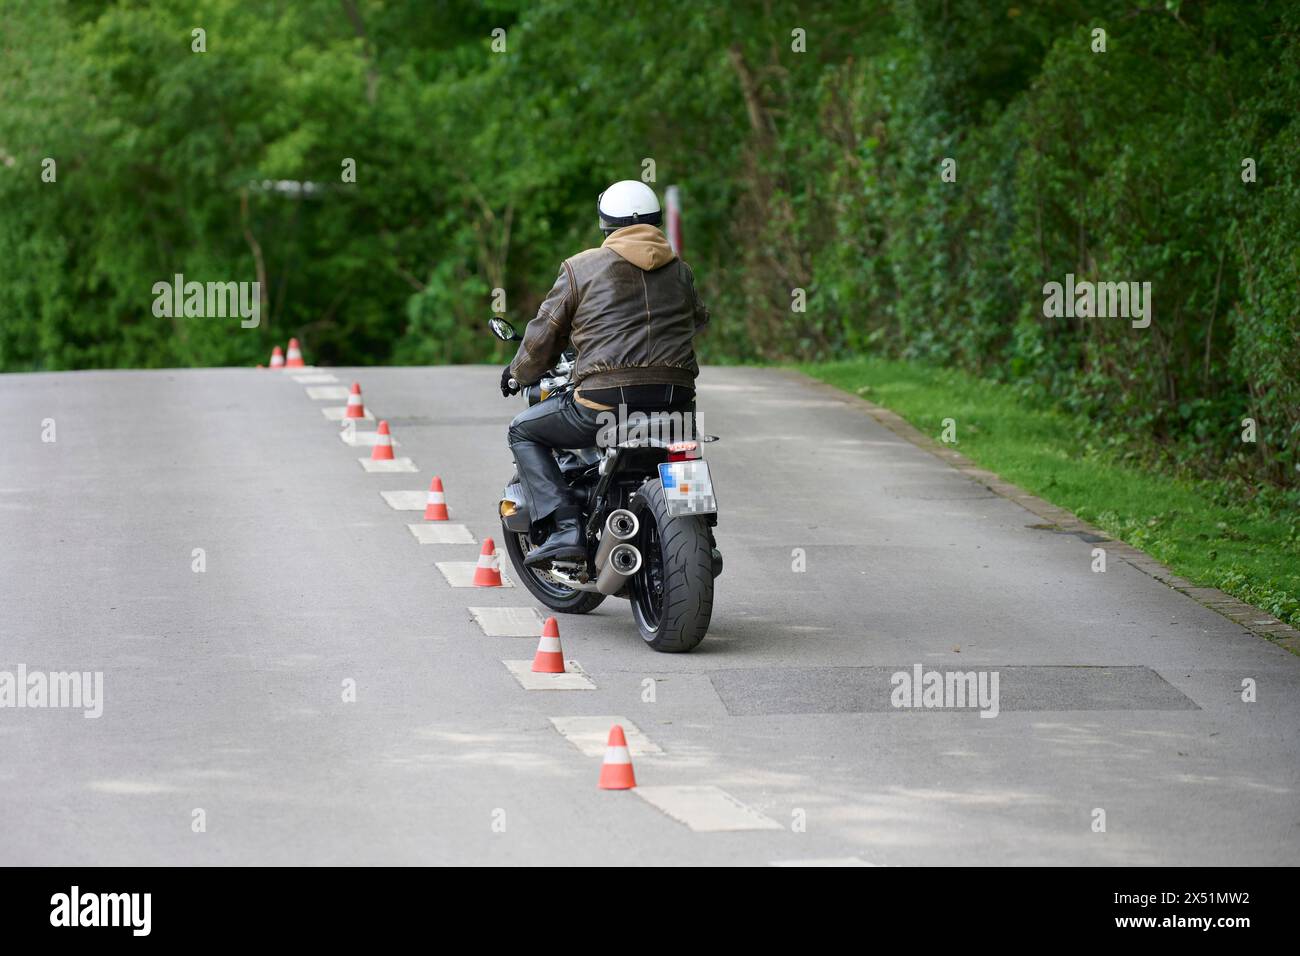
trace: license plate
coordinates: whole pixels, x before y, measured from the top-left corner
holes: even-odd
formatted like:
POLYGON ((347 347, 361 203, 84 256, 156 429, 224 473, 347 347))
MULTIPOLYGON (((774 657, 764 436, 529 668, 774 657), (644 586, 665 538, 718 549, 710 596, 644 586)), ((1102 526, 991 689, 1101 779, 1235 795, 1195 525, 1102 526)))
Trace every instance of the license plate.
POLYGON ((707 463, 700 459, 662 463, 658 466, 668 510, 670 516, 710 514, 718 511, 707 463))

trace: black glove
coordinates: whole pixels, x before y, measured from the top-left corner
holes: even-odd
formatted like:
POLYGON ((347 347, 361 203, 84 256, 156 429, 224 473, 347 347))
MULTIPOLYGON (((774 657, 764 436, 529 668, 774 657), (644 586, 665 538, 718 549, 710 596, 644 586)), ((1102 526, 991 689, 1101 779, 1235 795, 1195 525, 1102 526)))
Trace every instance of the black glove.
POLYGON ((508 397, 518 393, 520 389, 519 385, 511 381, 512 375, 511 368, 508 364, 503 370, 500 383, 500 387, 503 397, 508 397))

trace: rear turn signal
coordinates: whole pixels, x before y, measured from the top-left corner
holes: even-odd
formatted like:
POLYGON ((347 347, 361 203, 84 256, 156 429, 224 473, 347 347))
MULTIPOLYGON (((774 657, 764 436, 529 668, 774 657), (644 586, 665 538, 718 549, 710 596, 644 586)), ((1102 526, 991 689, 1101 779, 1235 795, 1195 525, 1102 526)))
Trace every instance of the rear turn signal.
POLYGON ((504 499, 500 501, 499 512, 502 517, 509 517, 514 515, 517 510, 516 504, 512 500, 504 499))

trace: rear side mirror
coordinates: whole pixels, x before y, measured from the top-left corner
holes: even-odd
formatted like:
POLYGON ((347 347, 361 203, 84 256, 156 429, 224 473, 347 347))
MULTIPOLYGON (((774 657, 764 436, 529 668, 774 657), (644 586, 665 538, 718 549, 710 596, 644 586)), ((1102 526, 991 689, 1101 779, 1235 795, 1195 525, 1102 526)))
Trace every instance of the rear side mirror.
POLYGON ((495 316, 487 321, 493 334, 502 341, 514 341, 520 338, 519 334, 510 322, 503 318, 495 316))

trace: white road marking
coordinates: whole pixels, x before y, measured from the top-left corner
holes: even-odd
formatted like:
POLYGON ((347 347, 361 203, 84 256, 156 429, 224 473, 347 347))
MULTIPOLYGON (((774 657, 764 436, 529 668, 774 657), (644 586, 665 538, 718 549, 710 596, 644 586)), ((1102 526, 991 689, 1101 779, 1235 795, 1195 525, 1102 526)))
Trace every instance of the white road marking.
POLYGON ((446 522, 430 522, 422 524, 407 524, 408 528, 420 544, 476 544, 475 540, 465 525, 446 522))
MULTIPOLYGON (((377 431, 363 431, 352 429, 342 429, 339 433, 340 440, 345 444, 355 447, 372 447, 377 444, 379 435, 377 431)), ((400 447, 401 443, 393 438, 390 443, 394 447, 400 447)))
POLYGON ((293 380, 300 384, 309 385, 335 383, 339 381, 334 375, 327 373, 312 373, 308 374, 296 374, 292 376, 293 380))
POLYGON ((596 686, 585 673, 578 662, 573 660, 565 660, 566 672, 562 674, 532 673, 532 659, 527 660, 503 660, 504 664, 525 690, 596 690, 596 686))
POLYGON ((774 861, 769 864, 775 867, 874 867, 879 866, 856 857, 845 857, 843 858, 828 858, 797 860, 774 861))
POLYGON ((392 509, 403 511, 423 511, 426 506, 428 491, 383 491, 379 494, 392 509))
POLYGON ((709 832, 783 829, 781 825, 741 802, 720 788, 712 785, 698 786, 661 786, 639 787, 634 790, 640 797, 666 814, 696 832, 709 832))
MULTIPOLYGON (((477 566, 477 562, 436 562, 436 566, 451 587, 465 588, 474 587, 473 579, 477 566)), ((502 586, 507 587, 513 587, 512 581, 502 572, 502 586)))
MULTIPOLYGON (((345 414, 348 406, 334 406, 321 408, 321 412, 327 420, 341 422, 347 419, 345 414)), ((365 410, 362 418, 350 420, 375 421, 369 410, 365 410)))
POLYGON ((389 460, 373 460, 369 458, 357 459, 365 471, 375 473, 419 472, 411 458, 402 457, 389 460))
POLYGON ((609 731, 614 724, 622 725, 627 741, 629 751, 632 755, 663 754, 662 749, 650 740, 627 718, 620 716, 572 716, 549 718, 556 730, 585 755, 591 757, 604 757, 609 731))
POLYGON ((543 621, 536 609, 529 607, 469 607, 468 609, 486 636, 536 638, 540 636, 543 621))
POLYGON ((346 399, 349 394, 349 388, 341 386, 308 386, 305 390, 308 397, 315 400, 338 399, 346 399))

